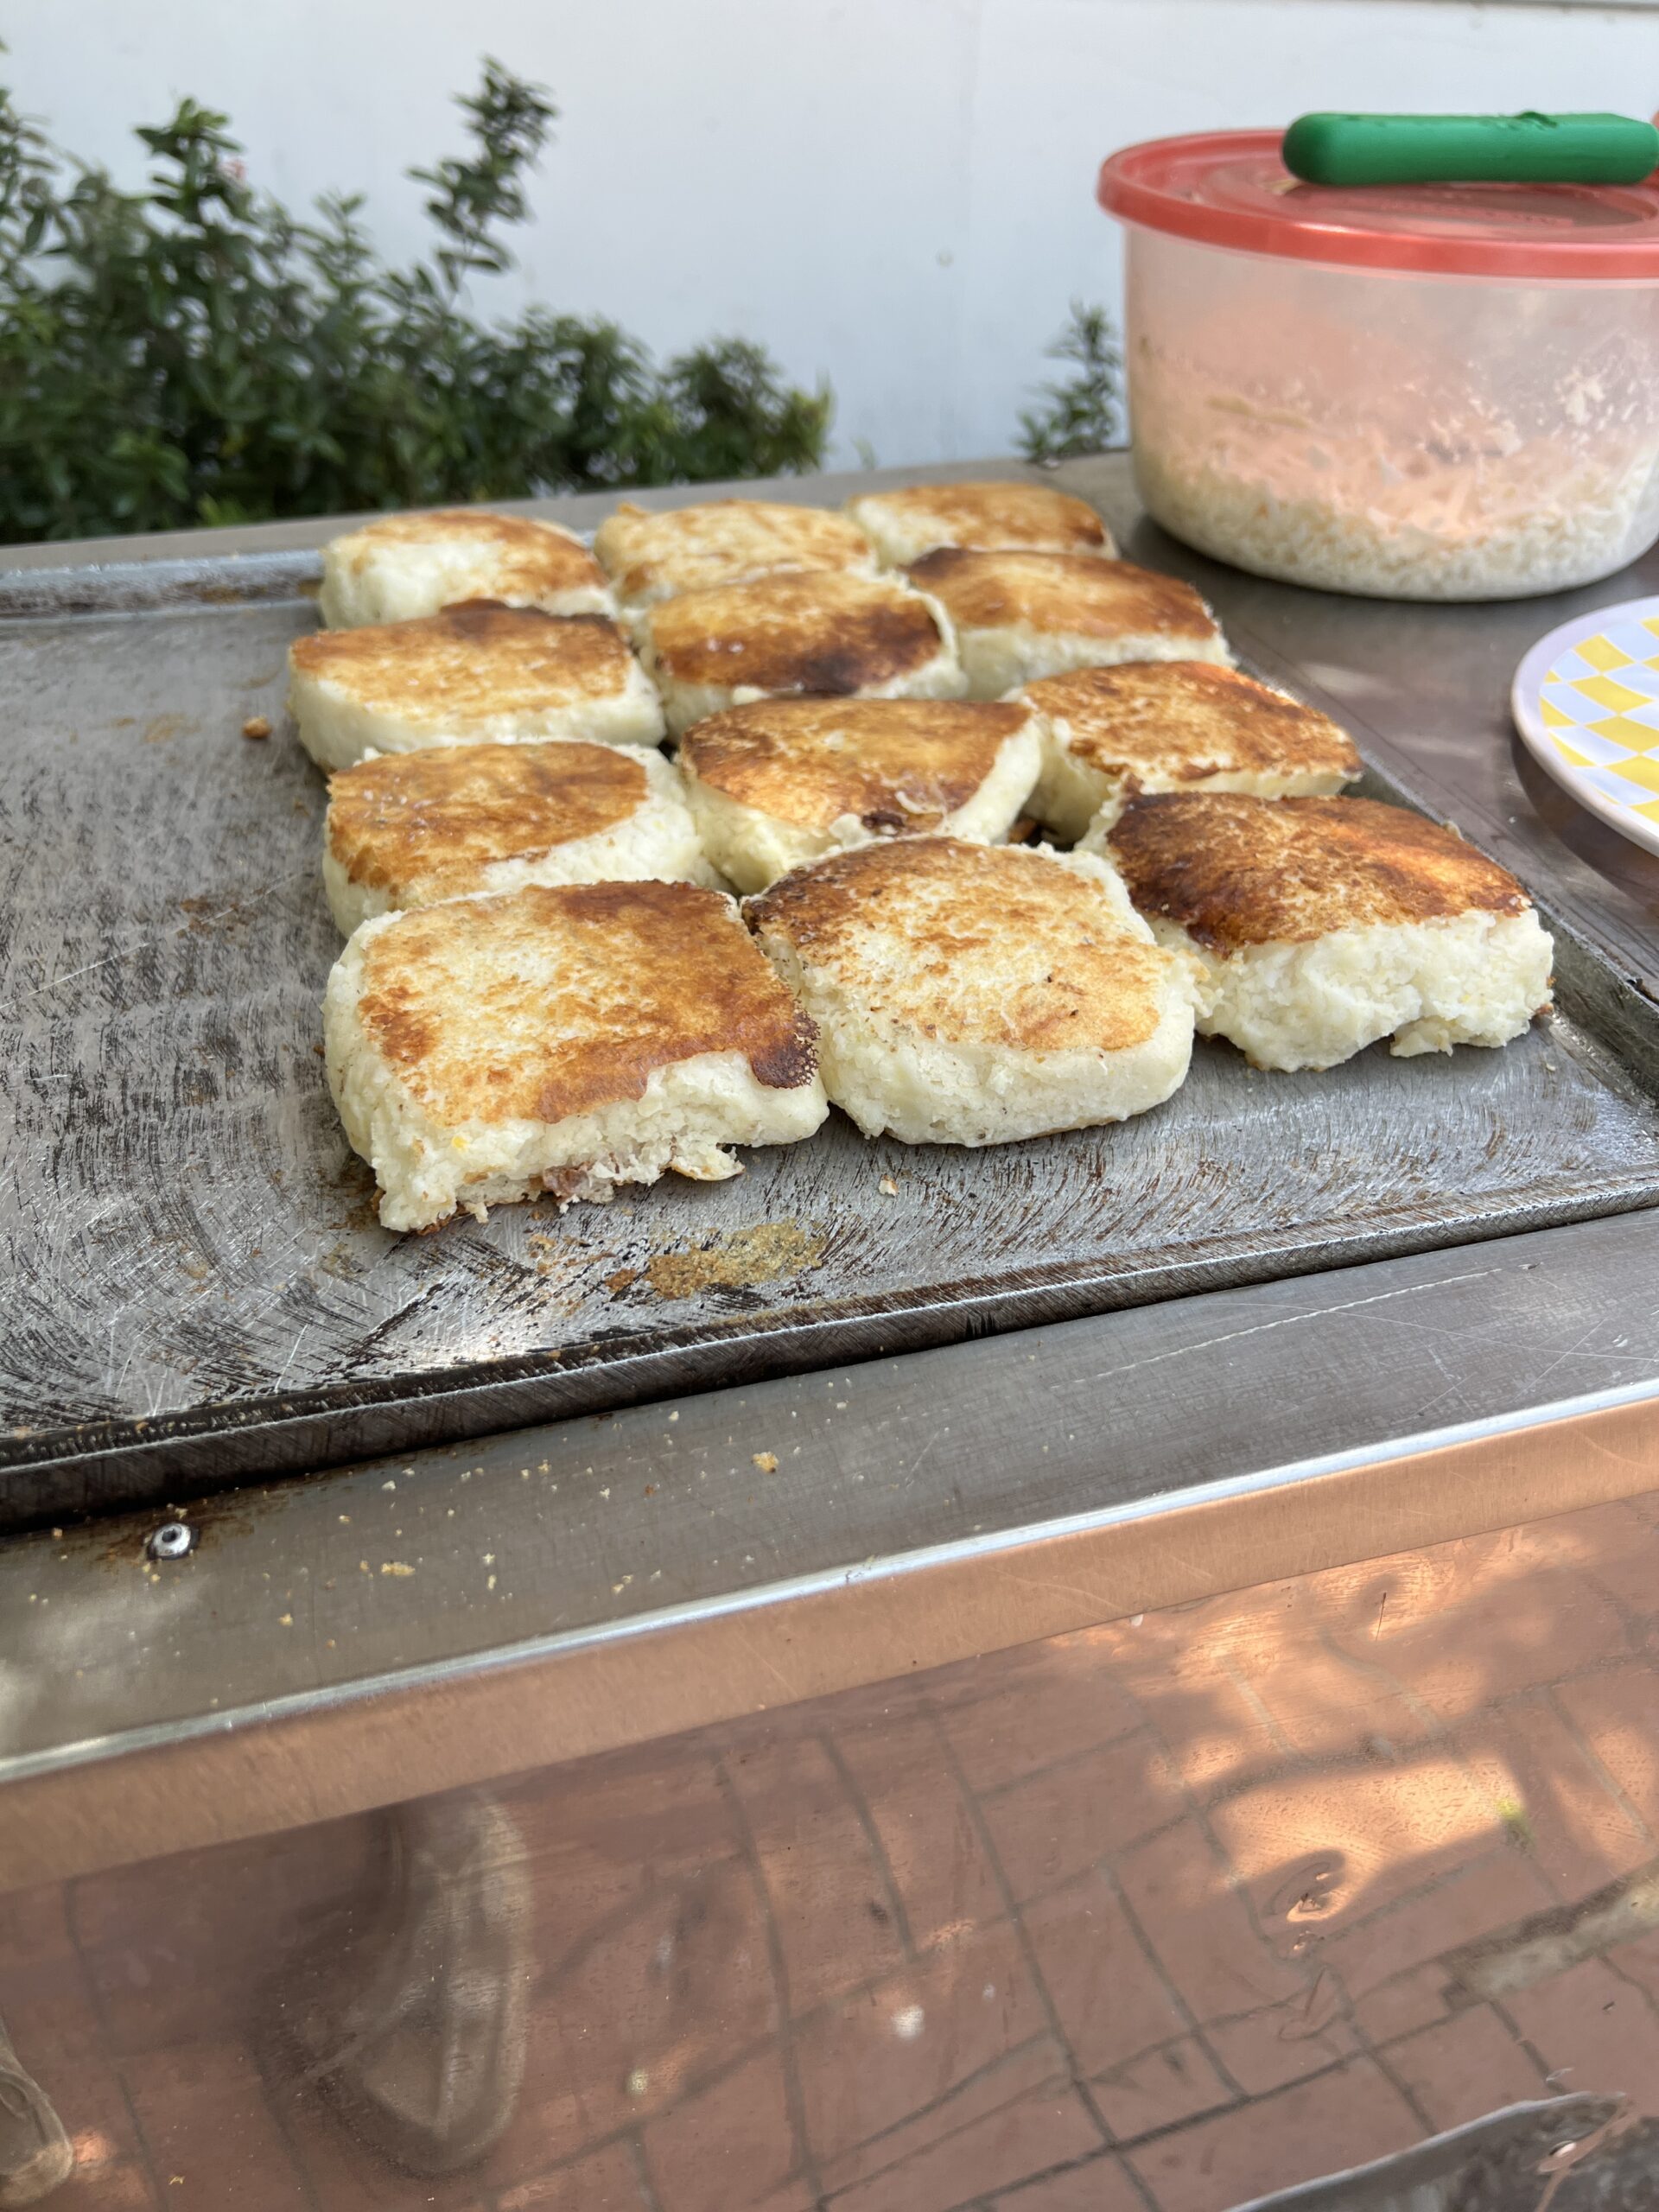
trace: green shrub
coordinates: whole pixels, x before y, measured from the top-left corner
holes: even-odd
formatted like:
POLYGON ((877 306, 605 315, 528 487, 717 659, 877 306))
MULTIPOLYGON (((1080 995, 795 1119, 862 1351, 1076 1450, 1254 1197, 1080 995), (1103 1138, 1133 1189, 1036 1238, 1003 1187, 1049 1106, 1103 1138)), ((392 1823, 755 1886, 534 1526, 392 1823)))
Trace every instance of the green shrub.
POLYGON ((1074 300, 1068 325, 1047 350, 1047 358, 1076 364, 1073 375, 1040 387, 1040 404, 1020 416, 1020 449, 1027 460, 1045 465, 1100 452, 1116 442, 1122 429, 1120 376, 1123 364, 1114 327, 1105 308, 1074 300))
POLYGON ((438 236, 430 257, 397 270, 378 260, 352 198, 324 198, 305 221, 249 187, 226 118, 186 99, 166 125, 137 133, 154 159, 146 190, 119 191, 104 170, 64 159, 0 91, 0 539, 60 537, 808 470, 822 462, 831 395, 785 387, 764 350, 742 340, 717 340, 658 366, 639 342, 613 324, 531 308, 512 321, 480 323, 464 308, 467 280, 512 266, 503 234, 527 216, 524 184, 557 114, 542 92, 486 62, 480 91, 463 100, 470 150, 411 175, 429 188, 425 207, 438 236))

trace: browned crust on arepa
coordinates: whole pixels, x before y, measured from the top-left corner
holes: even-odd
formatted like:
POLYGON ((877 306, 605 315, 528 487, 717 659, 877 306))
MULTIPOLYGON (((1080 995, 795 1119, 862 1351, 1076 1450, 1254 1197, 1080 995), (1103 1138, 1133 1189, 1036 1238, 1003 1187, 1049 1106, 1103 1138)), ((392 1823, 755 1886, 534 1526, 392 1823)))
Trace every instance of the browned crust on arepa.
POLYGON ((379 889, 395 889, 417 880, 432 890, 472 882, 480 868, 506 859, 532 859, 560 845, 597 836, 623 822, 646 801, 649 786, 641 762, 617 747, 577 741, 441 747, 375 758, 339 772, 331 779, 327 833, 329 851, 353 883, 379 889))
POLYGON ((1029 709, 1016 704, 924 700, 838 700, 795 696, 752 702, 724 710, 693 726, 681 742, 681 762, 700 783, 775 819, 822 831, 849 815, 874 834, 931 830, 969 802, 991 772, 1001 747, 1029 721, 1029 709))
POLYGON ((1202 661, 1128 662, 1080 670, 1039 680, 1026 687, 1021 696, 1063 728, 1066 750, 1076 760, 1135 790, 1137 777, 1151 773, 1175 781, 1197 781, 1216 773, 1358 776, 1363 766, 1350 736, 1329 717, 1236 670, 1202 661))
POLYGON ((607 581, 601 567, 585 546, 560 527, 530 518, 468 509, 448 509, 381 517, 350 533, 344 556, 346 567, 359 575, 378 552, 397 546, 462 542, 493 557, 495 591, 505 600, 537 600, 588 587, 603 590, 607 581))
POLYGON ((829 509, 756 500, 729 499, 652 512, 624 504, 595 533, 594 552, 625 600, 671 595, 779 572, 849 569, 869 565, 869 543, 848 518, 829 509))
POLYGON ((600 614, 553 615, 535 608, 506 607, 492 601, 471 601, 410 620, 317 632, 302 636, 289 646, 290 664, 296 672, 340 687, 359 702, 426 726, 453 717, 467 720, 619 695, 629 683, 631 651, 617 625, 600 614))
POLYGON ((1109 833, 1109 849, 1140 912, 1179 924, 1194 940, 1223 955, 1266 942, 1309 942, 1339 929, 1445 921, 1472 911, 1519 915, 1531 902, 1516 880, 1456 835, 1408 810, 1359 798, 1313 797, 1276 800, 1230 793, 1168 793, 1135 798, 1109 833))
POLYGON ((1166 956, 1123 930, 1102 886, 1031 849, 984 846, 948 837, 923 837, 861 847, 794 871, 745 904, 745 916, 763 941, 778 937, 843 988, 869 1000, 871 1012, 922 1037, 1024 1052, 1124 1051, 1143 1044, 1159 1025, 1166 956))
POLYGON ((893 526, 925 535, 936 531, 938 546, 988 550, 1019 550, 1062 553, 1099 553, 1109 543, 1102 518, 1085 502, 1048 486, 987 481, 906 486, 863 496, 893 526))
POLYGON ((782 693, 813 693, 846 696, 905 678, 933 662, 944 644, 936 617, 924 599, 893 581, 829 573, 772 575, 752 582, 689 592, 651 609, 651 639, 663 675, 685 684, 782 693))
POLYGON ((816 1072, 815 1027, 765 960, 722 894, 680 882, 625 881, 529 888, 502 896, 449 901, 404 915, 365 945, 358 1014, 366 1039, 445 1127, 523 1120, 553 1123, 612 1103, 640 1098, 652 1071, 704 1054, 741 1052, 758 1081, 776 1090, 806 1084, 816 1072))
POLYGON ((1197 644, 1215 638, 1217 627, 1197 590, 1177 579, 1123 563, 1090 556, 941 548, 911 564, 905 572, 918 588, 937 597, 962 630, 1020 628, 1040 633, 1114 639, 1128 636, 1190 638, 1197 644))

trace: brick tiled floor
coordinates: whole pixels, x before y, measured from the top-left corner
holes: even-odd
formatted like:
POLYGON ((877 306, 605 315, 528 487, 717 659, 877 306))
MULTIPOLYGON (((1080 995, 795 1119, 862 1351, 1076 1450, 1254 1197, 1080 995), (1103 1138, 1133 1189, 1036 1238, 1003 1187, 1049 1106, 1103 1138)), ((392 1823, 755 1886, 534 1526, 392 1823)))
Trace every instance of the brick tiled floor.
POLYGON ((1254 1776, 1273 1773, 1284 1761, 1284 1746, 1260 1701, 1229 1675, 1220 1670, 1194 1680, 1172 1672, 1136 1678, 1135 1693, 1141 1707, 1162 1742, 1166 1757, 1193 1804, 1205 1806, 1220 1793, 1244 1784, 1254 1776))
POLYGON ((660 2212, 741 2212, 771 2196, 792 2174, 798 2158, 784 2070, 777 2049, 768 2046, 708 2088, 685 2096, 642 2131, 645 2163, 660 2212))
POLYGON ((181 2212, 217 2212, 231 2202, 256 2212, 303 2212, 309 2192, 267 2101, 264 2083, 248 2052, 234 2045, 194 2044, 129 2056, 123 2064, 127 2088, 158 2179, 168 2190, 162 2202, 181 2212))
POLYGON ((830 2200, 837 2212, 915 2212, 916 2204, 958 2205, 1058 2161, 1088 2155, 1100 2146, 1099 2129, 1077 2094, 1065 2086, 1049 2086, 988 2114, 830 2200))
POLYGON ((1047 2018, 1015 1931, 1005 1925, 976 1930, 937 1951, 848 2005, 824 2011, 798 2028, 795 2042, 810 2138, 819 2159, 827 2159, 930 2109, 972 2075, 1045 2033, 1047 2018))
MULTIPOLYGON (((1552 1902, 1548 1889, 1529 1857, 1488 1837, 1479 1855, 1416 1894, 1399 1898, 1389 1910, 1320 1933, 1319 1956, 1339 1976, 1363 2016, 1365 2003, 1445 1951, 1522 1920, 1552 1902)), ((1366 2031, 1374 2036, 1383 2031, 1369 2024, 1366 2031)), ((1436 1999, 1437 2013, 1446 2008, 1436 1999)))
POLYGON ((1022 1919, 1059 2026, 1084 2077, 1094 2077, 1119 2069, 1174 2038, 1192 2024, 1192 2016, 1179 1999, 1109 1876, 1096 1872, 1027 1909, 1022 1919))
POLYGON ((1456 2127, 1506 2105, 1547 2094, 1541 2070, 1510 2031, 1491 2009, 1480 2006, 1389 2045, 1387 2055, 1390 2074, 1405 2088, 1437 2131, 1456 2127))
POLYGON ((1179 2038, 1094 2079, 1094 2104, 1116 2141, 1137 2140, 1174 2127, 1200 2113, 1217 2109, 1234 2101, 1234 2093, 1196 2036, 1179 2038))
POLYGON ((1567 2086, 1627 2094, 1643 2112, 1659 2112, 1659 2021, 1646 1994, 1601 1961, 1586 1961, 1537 1986, 1516 1993, 1505 2001, 1519 2031, 1535 2045, 1548 2069, 1565 2074, 1567 2086))
POLYGON ((1457 1749, 1487 1803, 1510 1808, 1518 1834, 1542 1876, 1565 1902, 1580 1897, 1648 1862, 1659 1850, 1659 1843, 1624 1800, 1608 1789, 1606 1777, 1577 1730, 1547 1694, 1526 1697, 1477 1717, 1457 1732, 1457 1749))
POLYGON ((300 1955, 334 1953, 371 1918, 386 1869, 385 1821, 350 1821, 0 1900, 0 2016, 62 2109, 78 2152, 55 2212, 1224 2212, 1251 2196, 1376 2157, 1512 2102, 1567 2090, 1621 2092, 1659 2112, 1659 1934, 1641 1903, 1574 1929, 1584 1901, 1659 1860, 1659 1498, 1245 1592, 676 1743, 520 1779, 495 1795, 522 1844, 534 1897, 524 2084, 500 2140, 465 2175, 423 2181, 377 2158, 315 2091, 283 2075, 276 2027, 301 1994, 300 1955), (1523 1964, 1494 2000, 1456 1979, 1473 1942, 1523 1964))
POLYGON ((991 1789, 1070 1756, 1099 1747, 1134 1730, 1138 1717, 1107 1661, 1109 1638, 1103 1653, 1091 1633, 1058 1639, 1037 1651, 1012 1654, 998 1667, 948 1670, 953 1680, 939 1685, 937 1703, 941 1726, 957 1752, 971 1789, 991 1789))
MULTIPOLYGON (((1063 2048, 1052 2038, 1043 2035, 974 2074, 924 2111, 875 2134, 857 2147, 823 2164, 820 2176, 826 2193, 834 2195, 907 2167, 912 2160, 1031 2097, 1066 2086, 1066 2062, 1063 2048)), ((1098 2129, 1092 2133, 1088 2149, 1098 2149, 1101 2139, 1098 2129)))
POLYGON ((550 2174, 501 2192, 496 2201, 499 2212, 645 2212, 636 2159, 626 2144, 617 2144, 550 2174))
POLYGON ((1629 1808, 1649 1834, 1659 1834, 1659 1759, 1655 1757, 1655 1686, 1659 1677, 1654 1656, 1562 1681, 1556 1694, 1558 1703, 1629 1808))
POLYGON ((1196 2123, 1132 2154, 1130 2162, 1163 2212, 1217 2212, 1313 2175, 1332 2172, 1406 2147, 1422 2133, 1407 2104, 1371 2060, 1360 2059, 1314 2082, 1302 2083, 1254 2104, 1196 2123))
POLYGON ((1145 2212, 1147 2199, 1141 2189, 1127 2177, 1120 2163, 1115 2158, 1102 2155, 1084 2164, 1051 2173, 986 2201, 986 2212, 1145 2212))
POLYGON ((1198 2020, 1238 2017, 1262 2008, 1291 2003, 1305 1995, 1311 1980, 1302 1968, 1280 1958, 1266 1942, 1220 1849, 1195 1818, 1122 1853, 1114 1866, 1127 1900, 1175 1990, 1198 2020))
POLYGON ((728 1763, 734 1786, 743 1803, 772 1910, 791 2012, 803 2012, 889 1972, 905 1959, 896 1905, 875 1844, 827 1748, 808 1737, 740 1754, 728 1763))
POLYGON ((987 1795, 982 1801, 986 1827, 1016 1902, 1033 1898, 1181 1816, 1187 1808, 1179 1784, 1148 1733, 1142 1730, 1109 1746, 1077 1756, 987 1795))
POLYGON ((901 1713, 835 1730, 834 1741, 852 1787, 861 1796, 885 1861, 907 1941, 918 1949, 1002 1916, 1002 1883, 967 1792, 942 1765, 938 1732, 931 1717, 922 1713, 901 1713))

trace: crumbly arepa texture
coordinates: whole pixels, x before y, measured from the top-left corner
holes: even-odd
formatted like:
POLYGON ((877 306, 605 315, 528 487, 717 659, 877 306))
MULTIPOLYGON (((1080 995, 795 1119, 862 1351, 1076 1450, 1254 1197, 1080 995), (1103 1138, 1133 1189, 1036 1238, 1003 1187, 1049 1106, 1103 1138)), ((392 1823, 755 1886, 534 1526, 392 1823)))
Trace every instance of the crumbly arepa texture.
POLYGON ((670 729, 677 736, 705 716, 751 700, 783 695, 959 698, 966 689, 949 618, 934 601, 897 579, 825 571, 770 575, 755 581, 687 592, 644 610, 635 628, 642 658, 660 690, 670 729))
POLYGON ((1070 841, 1108 829, 1128 798, 1144 792, 1188 790, 1244 791, 1268 798, 1333 794, 1362 774, 1363 766, 1350 736, 1326 715, 1235 669, 1205 661, 1154 661, 1079 669, 1031 684, 1020 695, 1042 718, 1046 765, 1032 804, 1038 819, 1070 841))
POLYGON ((1201 1034, 1226 1036, 1262 1069, 1327 1069, 1385 1036, 1398 1056, 1510 1042, 1549 1004, 1553 944, 1520 883, 1452 832, 1406 810, 1354 798, 1262 799, 1244 794, 1173 793, 1133 799, 1102 844, 1160 943, 1196 956, 1206 973, 1198 1020, 1201 1034))
POLYGON ((867 1135, 977 1147, 1121 1120, 1157 1105, 1180 1086, 1189 1065, 1194 1029, 1192 963, 1160 949, 1130 908, 1112 871, 1096 859, 1021 847, 989 847, 948 838, 909 838, 855 849, 790 874, 745 906, 751 929, 818 1027, 820 1067, 828 1093, 867 1135))
POLYGON ((660 701, 620 629, 604 615, 551 616, 537 610, 476 602, 410 620, 302 635, 289 648, 289 702, 302 746, 327 771, 348 766, 369 752, 397 753, 461 742, 512 742, 570 737, 611 744, 651 745, 665 731, 660 701))
POLYGON ((686 731, 678 751, 690 804, 709 860, 741 892, 757 892, 785 873, 838 849, 903 835, 942 833, 976 842, 1000 842, 1023 810, 1042 765, 1037 715, 1021 705, 917 699, 828 699, 816 696, 754 701, 707 718, 686 731))
POLYGON ((603 570, 579 537, 556 524, 523 516, 460 509, 385 516, 332 541, 324 550, 319 611, 329 628, 414 620, 462 601, 485 599, 556 614, 613 613, 614 601, 603 570))
POLYGON ((733 498, 654 512, 625 503, 601 525, 594 537, 594 554, 614 583, 619 600, 631 607, 643 607, 685 591, 749 581, 772 573, 827 570, 870 574, 876 564, 864 534, 843 515, 819 507, 733 498))
POLYGON ((1198 658, 1230 665, 1232 657, 1213 614, 1198 593, 1184 582, 1120 561, 1084 555, 943 548, 911 563, 903 572, 914 586, 942 604, 956 629, 958 652, 971 697, 996 698, 1020 685, 1079 667, 1131 661, 1198 658))
POLYGON ((607 1198, 618 1184, 653 1181, 670 1169, 696 1179, 721 1179, 740 1171, 728 1147, 792 1142, 812 1134, 827 1113, 810 1021, 753 944, 729 897, 688 884, 643 881, 533 887, 497 896, 461 899, 365 922, 348 942, 329 977, 323 1009, 327 1076, 349 1141, 375 1171, 382 1224, 397 1231, 431 1228, 455 1213, 546 1193, 563 1200, 607 1198))
POLYGON ((845 512, 869 539, 884 567, 900 568, 943 546, 985 550, 1010 550, 1116 556, 1116 544, 1097 512, 1085 502, 1048 486, 1020 482, 988 481, 906 486, 861 495, 848 502, 845 512))
POLYGON ((656 750, 555 741, 539 744, 454 746, 369 758, 333 777, 324 834, 323 876, 332 912, 345 936, 375 915, 425 906, 454 897, 512 891, 529 885, 657 878, 714 883, 676 766, 656 750))

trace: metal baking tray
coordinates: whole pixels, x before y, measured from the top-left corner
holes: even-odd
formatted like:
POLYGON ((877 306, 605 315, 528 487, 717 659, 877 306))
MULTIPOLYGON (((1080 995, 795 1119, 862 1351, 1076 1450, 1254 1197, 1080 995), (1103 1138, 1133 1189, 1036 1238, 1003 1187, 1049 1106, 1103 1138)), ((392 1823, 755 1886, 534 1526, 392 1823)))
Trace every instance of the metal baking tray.
MULTIPOLYGON (((722 1185, 667 1180, 604 1207, 514 1206, 416 1238, 378 1228, 370 1174, 346 1147, 323 1079, 318 1001, 338 945, 318 874, 325 787, 284 721, 285 647, 314 621, 315 554, 21 574, 0 580, 4 1114, 0 1232, 9 1294, 0 1371, 0 1525, 167 1498, 278 1469, 336 1462, 627 1402, 1654 1204, 1659 1198, 1659 1012, 1558 923, 1558 1014, 1505 1051, 1394 1061, 1380 1048, 1327 1075, 1255 1075, 1230 1046, 1200 1044, 1186 1088, 1164 1108, 1125 1125, 978 1152, 863 1142, 839 1116, 808 1144, 749 1156, 747 1173, 722 1185), (263 713, 276 734, 249 742, 241 725, 263 713)), ((1409 796, 1374 773, 1377 796, 1409 796)))

